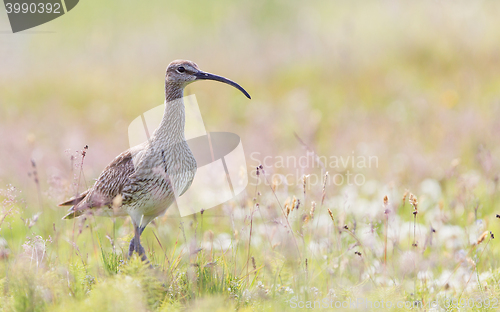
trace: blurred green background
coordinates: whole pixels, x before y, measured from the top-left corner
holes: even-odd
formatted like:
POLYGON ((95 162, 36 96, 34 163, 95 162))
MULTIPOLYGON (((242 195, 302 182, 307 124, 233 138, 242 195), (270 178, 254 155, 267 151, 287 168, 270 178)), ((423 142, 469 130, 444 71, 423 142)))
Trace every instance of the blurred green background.
POLYGON ((382 1, 378 2, 348 1, 151 1, 145 4, 129 1, 87 1, 79 2, 75 10, 51 22, 20 34, 10 34, 6 12, 0 12, 0 178, 3 184, 14 182, 28 188, 29 161, 32 157, 43 170, 43 183, 52 176, 68 177, 69 156, 63 152, 69 148, 72 152, 90 145, 85 168, 88 179, 95 177, 114 156, 128 147, 127 126, 139 114, 162 103, 164 71, 170 61, 181 58, 193 60, 204 70, 225 76, 243 85, 254 98, 249 102, 236 91, 221 84, 207 82, 190 85, 185 94, 196 94, 208 131, 233 131, 241 136, 246 153, 258 152, 262 155, 301 155, 305 152, 294 136, 294 132, 322 156, 375 155, 379 160, 379 168, 364 171, 366 177, 411 187, 426 177, 441 179, 453 160, 458 157, 467 168, 483 169, 477 157, 481 145, 492 155, 493 169, 498 167, 498 146, 495 139, 500 135, 500 48, 497 41, 500 36, 500 4, 493 1, 418 1, 382 1))
MULTIPOLYGON (((74 275, 73 289, 80 289, 84 295, 67 294, 39 299, 47 305, 85 298, 94 278, 103 281, 100 289, 113 289, 134 274, 104 281, 110 270, 101 255, 116 255, 115 245, 125 249, 131 236, 129 221, 93 219, 68 222, 59 220, 66 212, 55 204, 89 185, 113 158, 128 147, 128 124, 142 113, 164 102, 164 72, 173 59, 188 59, 197 63, 201 69, 237 81, 253 96, 250 102, 235 89, 216 82, 199 82, 188 86, 186 94, 196 94, 207 131, 231 131, 241 136, 250 172, 267 156, 304 156, 306 151, 295 135, 321 156, 377 156, 378 167, 353 169, 367 179, 350 211, 344 186, 327 185, 323 217, 310 221, 295 215, 291 226, 305 238, 300 248, 310 267, 294 258, 296 247, 288 235, 289 228, 270 223, 282 217, 279 208, 290 196, 302 197, 301 174, 318 173, 316 168, 265 168, 268 173, 292 173, 299 182, 279 191, 275 199, 270 188, 259 188, 264 213, 250 248, 251 221, 257 188, 250 185, 246 196, 200 215, 182 219, 163 219, 143 233, 155 264, 167 264, 167 250, 172 259, 184 257, 180 266, 161 267, 177 282, 193 270, 191 265, 214 260, 213 236, 224 240, 234 253, 224 268, 223 278, 247 280, 243 269, 255 252, 257 266, 266 266, 254 279, 262 279, 268 288, 276 284, 276 271, 283 275, 283 287, 291 285, 297 293, 316 285, 326 295, 333 286, 355 285, 354 291, 370 286, 391 285, 381 267, 385 218, 382 197, 387 194, 395 214, 389 240, 394 239, 393 276, 402 277, 403 297, 412 299, 417 276, 397 269, 409 267, 414 221, 409 204, 399 206, 405 189, 415 192, 421 204, 418 235, 422 250, 422 272, 435 270, 436 281, 453 269, 462 250, 474 251, 470 243, 485 230, 499 231, 496 220, 500 147, 500 1, 305 1, 287 0, 265 1, 105 1, 85 0, 59 19, 24 32, 12 35, 5 10, 0 10, 0 192, 4 221, 1 232, 13 260, 3 267, 0 284, 6 283, 10 268, 25 254, 38 248, 40 241, 31 237, 32 233, 47 239, 49 267, 61 269, 57 281, 68 272, 74 275), (374 237, 365 237, 366 252, 347 234, 337 236, 332 228, 357 225, 374 237), (89 145, 83 168, 85 175, 79 184, 79 158, 72 164, 70 158, 89 145), (437 227, 439 236, 424 256, 429 226, 437 227), (176 248, 178 243, 188 250, 201 246, 206 249, 201 260, 176 248), (363 284, 365 272, 373 272, 382 282, 363 284), (277 233, 269 249, 266 225, 277 233), (35 161, 39 184, 35 184, 31 160, 35 161), (326 208, 334 210, 335 221, 329 219, 326 208), (352 255, 357 245, 365 258, 352 255), (84 269, 73 269, 80 258, 84 269)), ((12 306, 24 300, 24 284, 13 279, 5 299, 12 306)), ((308 214, 314 199, 320 208, 322 186, 320 181, 302 202, 301 213, 308 214)), ((486 254, 479 272, 497 270, 498 248, 486 254)), ((26 279, 28 285, 57 285, 55 276, 45 273, 43 280, 26 279)), ((169 303, 163 290, 155 292, 154 302, 169 303)), ((186 290, 178 291, 181 302, 193 296, 186 290)), ((331 174, 344 173, 347 168, 327 168, 331 174)), ((121 295, 136 292, 132 283, 121 295)), ((215 293, 227 295, 225 283, 215 293)), ((217 254, 220 268, 225 255, 217 254)))

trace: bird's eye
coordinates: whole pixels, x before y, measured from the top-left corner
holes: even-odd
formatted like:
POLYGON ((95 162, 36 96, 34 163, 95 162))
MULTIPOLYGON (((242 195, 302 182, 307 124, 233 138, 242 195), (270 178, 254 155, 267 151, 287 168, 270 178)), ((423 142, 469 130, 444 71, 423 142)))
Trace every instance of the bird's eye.
POLYGON ((185 68, 181 66, 182 67, 177 68, 177 71, 180 73, 184 73, 185 72, 185 68))

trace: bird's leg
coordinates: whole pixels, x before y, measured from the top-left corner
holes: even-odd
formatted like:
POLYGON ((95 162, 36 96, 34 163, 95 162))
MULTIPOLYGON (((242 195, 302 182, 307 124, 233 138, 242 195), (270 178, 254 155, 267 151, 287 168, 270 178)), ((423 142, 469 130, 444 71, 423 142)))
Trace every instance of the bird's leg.
MULTIPOLYGON (((134 245, 134 249, 138 254, 141 258, 142 261, 147 261, 147 257, 145 253, 145 251, 143 247, 140 243, 140 236, 144 230, 146 228, 144 227, 136 226, 135 229, 135 236, 132 241, 131 242, 131 246, 133 240, 134 245)), ((129 254, 130 252, 130 247, 129 249, 129 254)))
POLYGON ((130 242, 128 255, 129 259, 132 255, 135 249, 135 236, 130 242))
POLYGON ((133 239, 134 245, 134 250, 139 253, 140 239, 140 228, 139 226, 135 226, 134 229, 135 235, 133 239))
POLYGON ((141 255, 141 260, 143 261, 147 261, 148 264, 149 262, 145 253, 145 251, 142 245, 139 245, 139 249, 138 253, 140 257, 141 255))

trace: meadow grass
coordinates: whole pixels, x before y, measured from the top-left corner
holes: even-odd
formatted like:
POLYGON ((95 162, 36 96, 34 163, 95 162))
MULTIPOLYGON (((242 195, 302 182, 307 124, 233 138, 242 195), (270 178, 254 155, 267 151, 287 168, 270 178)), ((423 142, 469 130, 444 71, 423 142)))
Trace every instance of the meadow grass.
MULTIPOLYGON (((43 217, 22 218, 28 208, 14 187, 3 191, 1 282, 2 286, 1 305, 4 311, 81 311, 91 309, 103 311, 163 311, 191 309, 207 310, 212 307, 217 310, 256 310, 293 309, 301 301, 306 304, 316 301, 318 309, 327 299, 334 303, 359 300, 405 302, 418 311, 436 301, 443 307, 454 298, 457 305, 479 305, 478 300, 490 300, 489 308, 483 306, 480 310, 495 310, 494 301, 498 296, 498 250, 495 246, 494 234, 498 229, 498 219, 487 198, 464 203, 461 192, 434 202, 430 195, 437 190, 429 190, 418 197, 411 192, 393 189, 385 196, 366 206, 367 194, 346 192, 344 196, 329 196, 321 185, 317 189, 309 188, 305 176, 303 189, 294 194, 279 185, 262 183, 255 186, 255 197, 241 195, 237 201, 188 217, 162 217, 145 231, 143 241, 153 270, 135 255, 129 260, 126 255, 133 230, 128 220, 88 216, 70 221, 56 221, 62 214, 42 199, 43 217), (366 205, 365 209, 348 209, 352 205, 366 205), (457 203, 445 210, 444 201, 457 203), (366 209, 374 210, 367 216, 366 209)), ((453 177, 435 184, 439 192, 465 178, 457 172, 453 177)), ((265 169, 260 169, 259 179, 267 180, 265 169)), ((407 310, 408 306, 394 307, 388 310, 407 310)))
MULTIPOLYGON (((38 29, 51 33, 0 36, 0 309, 6 311, 249 311, 297 310, 294 304, 327 300, 340 303, 355 300, 406 302, 416 310, 430 310, 430 303, 470 305, 462 310, 497 310, 500 253, 494 235, 500 235, 499 177, 500 89, 499 64, 500 4, 493 1, 421 1, 417 2, 299 1, 153 1, 139 8, 134 2, 89 0, 81 3, 70 13, 38 29), (66 210, 55 205, 89 186, 111 159, 128 147, 127 126, 139 114, 163 102, 163 74, 168 62, 178 58, 192 59, 205 70, 234 79, 248 90, 254 99, 248 103, 237 91, 206 82, 187 87, 186 94, 196 93, 207 131, 231 131, 241 136, 247 158, 250 185, 236 199, 200 213, 180 218, 174 208, 146 228, 142 241, 154 269, 126 256, 133 233, 129 219, 95 217, 92 213, 70 221, 61 219, 66 210), (286 166, 276 165, 277 156, 309 157, 314 149, 317 156, 377 156, 377 165, 369 168, 313 163, 286 166), (334 184, 330 178, 351 173, 364 175, 362 185, 334 184), (289 184, 279 183, 288 174, 289 184)), ((0 28, 8 24, 4 16, 0 16, 0 28)))

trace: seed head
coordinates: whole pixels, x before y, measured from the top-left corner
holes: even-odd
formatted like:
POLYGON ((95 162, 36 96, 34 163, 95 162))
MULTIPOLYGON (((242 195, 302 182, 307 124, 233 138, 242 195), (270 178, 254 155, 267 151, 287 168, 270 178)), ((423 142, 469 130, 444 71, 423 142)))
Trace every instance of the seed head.
POLYGON ((326 185, 328 177, 328 172, 326 172, 324 177, 324 181, 323 185, 322 194, 321 205, 323 205, 325 197, 326 197, 326 185))
POLYGON ((332 211, 328 208, 328 212, 332 220, 333 222, 334 220, 334 219, 332 211))
POLYGON ((112 206, 114 210, 115 210, 119 209, 122 205, 122 197, 119 193, 117 196, 116 195, 112 201, 112 206))
POLYGON ((302 219, 302 221, 305 223, 303 224, 307 224, 309 220, 309 216, 307 214, 303 214, 302 219))
POLYGON ((307 181, 307 177, 308 179, 309 175, 303 175, 302 179, 303 181, 303 191, 305 195, 306 193, 307 181))
POLYGON ((313 219, 314 217, 314 213, 316 206, 316 205, 315 201, 312 201, 311 203, 310 218, 313 219))
POLYGON ((280 181, 278 177, 279 176, 274 176, 272 181, 272 185, 271 187, 273 192, 275 192, 280 183, 280 181))
POLYGON ((403 206, 404 206, 406 199, 407 196, 409 192, 407 191, 409 190, 406 190, 403 196, 402 200, 403 206))
POLYGON ((287 218, 290 213, 292 209, 290 207, 290 198, 287 198, 286 202, 285 200, 284 208, 286 212, 286 216, 287 218))
POLYGON ((482 233, 480 237, 479 237, 477 241, 477 245, 478 245, 483 242, 486 238, 491 232, 486 231, 482 233))
POLYGON ((417 206, 418 208, 418 201, 416 196, 411 193, 410 193, 409 197, 409 201, 410 203, 413 207, 416 212, 418 210, 417 206))
POLYGON ((291 206, 291 210, 295 209, 297 205, 297 200, 295 196, 293 196, 293 198, 291 206))
POLYGON ((88 149, 88 145, 85 145, 82 151, 81 150, 82 157, 85 157, 86 156, 86 152, 88 149))

